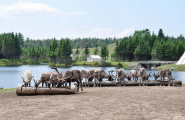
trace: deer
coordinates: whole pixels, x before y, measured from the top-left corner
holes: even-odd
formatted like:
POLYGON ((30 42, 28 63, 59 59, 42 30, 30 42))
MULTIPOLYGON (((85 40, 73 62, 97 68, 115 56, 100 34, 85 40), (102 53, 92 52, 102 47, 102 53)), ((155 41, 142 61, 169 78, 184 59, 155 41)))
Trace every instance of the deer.
POLYGON ((24 84, 25 87, 29 86, 30 88, 31 86, 31 79, 35 76, 32 76, 32 72, 30 70, 26 70, 24 73, 24 78, 22 77, 24 84))

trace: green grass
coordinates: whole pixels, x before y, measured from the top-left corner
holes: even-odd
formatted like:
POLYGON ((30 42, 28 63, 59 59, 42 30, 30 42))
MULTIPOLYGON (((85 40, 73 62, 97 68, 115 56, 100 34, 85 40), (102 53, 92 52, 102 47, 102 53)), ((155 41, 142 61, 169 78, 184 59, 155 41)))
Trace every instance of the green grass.
POLYGON ((3 93, 14 92, 16 91, 16 88, 9 88, 7 89, 0 89, 0 93, 3 93))
MULTIPOLYGON (((114 51, 115 46, 114 48, 115 44, 115 43, 112 44, 108 45, 109 54, 108 61, 111 61, 111 53, 115 52, 114 51)), ((94 54, 95 47, 91 48, 89 48, 90 52, 89 54, 91 55, 95 55, 94 54)), ((102 46, 98 47, 99 52, 100 54, 101 47, 102 46)), ((73 49, 73 53, 75 53, 76 49, 73 49)), ((82 53, 81 49, 80 51, 80 53, 81 51, 80 56, 82 53)))
POLYGON ((165 69, 173 68, 173 71, 185 71, 185 64, 183 65, 169 64, 167 65, 163 65, 156 68, 156 70, 160 70, 165 69))
POLYGON ((182 83, 182 86, 185 86, 185 83, 182 83))
POLYGON ((20 60, 16 60, 4 59, 0 59, 0 66, 11 66, 18 65, 22 65, 24 63, 20 60))

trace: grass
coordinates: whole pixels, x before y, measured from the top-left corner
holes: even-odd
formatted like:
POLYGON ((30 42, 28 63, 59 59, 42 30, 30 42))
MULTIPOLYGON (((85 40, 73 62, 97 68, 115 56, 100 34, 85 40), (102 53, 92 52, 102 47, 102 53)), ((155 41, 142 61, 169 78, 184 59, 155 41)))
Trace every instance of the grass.
POLYGON ((19 65, 22 65, 24 63, 20 60, 16 60, 4 59, 0 59, 0 66, 12 66, 17 65, 15 66, 19 65))
POLYGON ((168 69, 173 68, 173 71, 185 71, 185 64, 183 65, 169 64, 167 65, 163 65, 156 68, 156 70, 168 69))
POLYGON ((185 86, 185 83, 182 83, 182 86, 185 86))
POLYGON ((0 89, 0 93, 6 93, 11 92, 15 92, 16 88, 9 88, 7 89, 0 89))

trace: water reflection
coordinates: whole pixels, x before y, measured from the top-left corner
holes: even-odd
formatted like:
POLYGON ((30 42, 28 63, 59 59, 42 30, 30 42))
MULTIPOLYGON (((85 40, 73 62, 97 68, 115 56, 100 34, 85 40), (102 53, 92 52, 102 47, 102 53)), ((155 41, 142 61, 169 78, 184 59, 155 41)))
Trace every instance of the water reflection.
MULTIPOLYGON (((22 77, 25 71, 28 70, 32 71, 32 75, 35 77, 33 78, 37 80, 39 79, 41 74, 47 72, 51 72, 51 71, 55 72, 55 70, 51 69, 51 67, 47 65, 23 65, 21 66, 14 66, 4 67, 0 67, 0 87, 7 88, 13 88, 17 87, 18 84, 23 84, 22 79, 22 77)), ((109 70, 116 70, 116 68, 114 67, 93 67, 77 66, 74 66, 70 67, 58 67, 58 70, 64 74, 68 70, 72 70, 77 69, 82 70, 82 69, 86 70, 95 69, 102 69, 106 71, 108 73, 109 70)), ((183 83, 185 83, 185 72, 177 71, 173 71, 171 76, 177 80, 182 80, 183 83)), ((147 70, 148 75, 151 71, 152 77, 148 78, 151 80, 153 80, 154 79, 153 74, 153 72, 157 73, 157 71, 155 70, 147 70)), ((131 71, 129 70, 125 70, 126 73, 128 73, 131 71)), ((34 85, 33 80, 31 83, 32 87, 34 85)), ((113 74, 115 75, 116 73, 114 72, 113 74)))

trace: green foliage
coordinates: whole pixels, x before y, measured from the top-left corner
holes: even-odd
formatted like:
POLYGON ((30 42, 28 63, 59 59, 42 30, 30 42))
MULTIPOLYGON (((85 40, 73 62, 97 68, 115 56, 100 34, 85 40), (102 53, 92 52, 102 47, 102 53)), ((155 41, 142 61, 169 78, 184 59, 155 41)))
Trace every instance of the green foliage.
POLYGON ((107 45, 103 44, 101 47, 101 56, 104 60, 108 60, 107 59, 109 55, 109 51, 107 45))
POLYGON ((94 55, 98 55, 99 54, 98 45, 97 43, 94 51, 94 55))
POLYGON ((116 44, 115 53, 115 59, 118 61, 125 61, 125 60, 129 61, 136 60, 134 61, 145 60, 166 60, 170 61, 171 60, 175 61, 179 59, 181 57, 185 50, 185 40, 183 36, 182 35, 176 38, 172 37, 165 36, 161 28, 159 31, 158 36, 153 33, 152 32, 152 36, 147 28, 146 30, 136 31, 135 32, 133 35, 134 36, 124 37, 119 43, 117 40, 116 44))
POLYGON ((12 33, 3 33, 5 34, 0 34, 0 58, 12 59, 17 60, 15 59, 19 59, 20 55, 21 55, 22 51, 19 38, 17 34, 16 32, 16 34, 12 33))
POLYGON ((85 56, 87 57, 87 56, 90 52, 90 51, 87 44, 86 45, 84 52, 85 56))
POLYGON ((112 63, 110 62, 106 62, 105 66, 107 67, 111 67, 112 65, 112 63))
POLYGON ((118 63, 117 66, 117 68, 123 68, 123 65, 120 63, 118 63))

